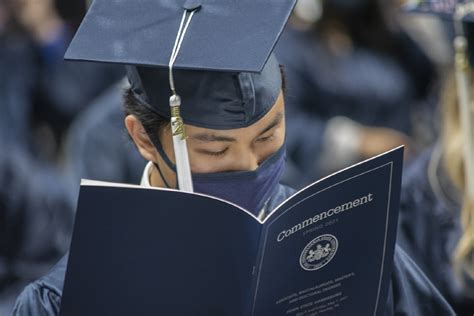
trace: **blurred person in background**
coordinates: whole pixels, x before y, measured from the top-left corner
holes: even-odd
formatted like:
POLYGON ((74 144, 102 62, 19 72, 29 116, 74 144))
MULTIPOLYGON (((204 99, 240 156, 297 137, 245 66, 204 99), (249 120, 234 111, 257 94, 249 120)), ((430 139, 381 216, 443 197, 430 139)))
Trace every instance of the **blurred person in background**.
POLYGON ((286 99, 288 106, 287 122, 289 131, 288 146, 289 162, 295 167, 293 175, 289 174, 287 180, 291 184, 299 187, 319 177, 402 144, 408 145, 408 156, 415 151, 415 128, 413 120, 414 112, 421 110, 426 118, 437 99, 433 93, 437 75, 435 66, 421 49, 398 25, 391 2, 379 0, 306 0, 299 4, 320 3, 320 18, 315 22, 303 23, 301 17, 306 18, 310 10, 300 10, 300 17, 296 15, 284 34, 277 48, 277 55, 284 65, 289 83, 286 99))
POLYGON ((141 178, 146 162, 136 150, 123 127, 123 93, 129 86, 128 81, 123 80, 105 91, 84 111, 79 115, 73 123, 66 138, 65 155, 65 166, 69 173, 77 184, 83 178, 104 181, 126 183, 140 183, 141 178))
POLYGON ((114 85, 105 91, 75 118, 66 138, 64 152, 64 172, 61 172, 51 164, 35 159, 20 146, 8 146, 0 140, 0 148, 9 155, 0 155, 0 315, 8 315, 17 296, 25 285, 47 272, 51 267, 68 249, 80 179, 91 178, 106 181, 129 183, 139 183, 145 163, 127 137, 123 125, 122 95, 125 88, 123 83, 114 85))
POLYGON ((35 160, 27 153, 16 146, 9 147, 0 145, 1 149, 10 152, 0 158, 0 315, 5 315, 10 311, 15 298, 24 286, 30 281, 45 273, 58 258, 64 254, 68 247, 71 233, 78 187, 81 178, 91 178, 106 181, 129 183, 139 183, 146 163, 136 150, 127 136, 122 124, 123 116, 122 95, 127 86, 120 82, 107 89, 83 111, 78 115, 69 129, 64 148, 64 174, 60 172, 50 164, 35 160))
MULTIPOLYGON (((65 140, 72 122, 86 110, 95 98, 122 78, 124 72, 121 68, 100 64, 85 63, 81 64, 65 63, 62 58, 66 48, 85 11, 84 1, 22 0, 0 0, 0 298, 0 315, 8 315, 15 298, 26 284, 44 274, 65 252, 69 245, 77 193, 78 175, 71 176, 65 160, 70 155, 64 155, 65 140)), ((90 161, 101 154, 101 147, 96 148, 96 154, 89 156, 90 161)), ((80 131, 81 127, 76 125, 76 131, 80 131)), ((119 174, 117 180, 122 180, 119 174)))
MULTIPOLYGON (((29 125, 33 110, 31 99, 34 85, 35 69, 35 56, 32 46, 24 37, 19 34, 17 24, 13 16, 12 9, 7 0, 0 0, 0 109, 1 113, 0 118, 0 138, 5 142, 20 145, 25 145, 29 140, 29 125)), ((0 154, 3 155, 7 153, 3 151, 0 154)))
MULTIPOLYGON (((20 112, 22 124, 26 129, 26 146, 37 157, 55 163, 59 158, 63 138, 74 118, 95 98, 124 75, 124 71, 112 66, 89 63, 81 65, 63 62, 63 55, 77 27, 85 12, 85 2, 81 0, 68 1, 62 0, 1 0, 7 9, 9 23, 5 31, 5 49, 9 59, 4 59, 5 67, 0 67, 0 82, 5 81, 10 83, 4 85, 7 94, 15 96, 6 98, 12 105, 18 118, 20 112), (26 106, 19 104, 17 95, 21 96, 26 106), (13 92, 19 87, 24 90, 20 93, 13 92)), ((5 102, 0 94, 1 102, 5 102)))
POLYGON ((76 183, 72 184, 53 167, 35 159, 20 146, 8 145, 0 139, 0 146, 2 153, 0 157, 0 315, 8 315, 17 295, 27 283, 48 271, 51 267, 68 249, 74 216, 75 192, 76 183))
MULTIPOLYGON (((467 161, 464 150, 468 146, 474 146, 472 133, 465 134, 461 116, 470 116, 470 124, 474 124, 473 115, 463 114, 459 96, 459 82, 452 72, 445 84, 442 102, 442 134, 435 146, 421 154, 407 170, 404 177, 400 208, 398 240, 400 244, 412 257, 454 308, 459 316, 472 316, 474 309, 474 199, 469 193, 469 181, 474 180, 467 170, 473 162, 467 161)), ((474 94, 474 26, 471 22, 464 24, 469 51, 469 67, 466 72, 470 82, 468 87, 471 107, 474 94)))

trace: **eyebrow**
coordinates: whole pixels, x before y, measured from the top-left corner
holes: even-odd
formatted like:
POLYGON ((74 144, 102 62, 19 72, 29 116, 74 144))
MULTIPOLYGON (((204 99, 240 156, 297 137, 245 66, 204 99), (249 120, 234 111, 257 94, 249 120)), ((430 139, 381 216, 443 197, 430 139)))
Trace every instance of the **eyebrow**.
POLYGON ((231 137, 224 136, 211 134, 205 133, 201 133, 191 136, 191 138, 197 140, 207 142, 236 142, 237 140, 235 138, 231 137))
POLYGON ((283 114, 282 112, 278 112, 277 114, 269 125, 263 129, 262 130, 259 134, 259 136, 260 136, 279 125, 280 125, 281 121, 282 123, 283 118, 283 114))
MULTIPOLYGON (((206 133, 205 132, 203 133, 199 133, 192 136, 190 137, 193 139, 205 142, 236 142, 237 140, 236 138, 225 136, 206 133)), ((268 126, 261 130, 258 136, 260 136, 279 125, 282 122, 283 118, 283 113, 279 112, 274 118, 268 126)))

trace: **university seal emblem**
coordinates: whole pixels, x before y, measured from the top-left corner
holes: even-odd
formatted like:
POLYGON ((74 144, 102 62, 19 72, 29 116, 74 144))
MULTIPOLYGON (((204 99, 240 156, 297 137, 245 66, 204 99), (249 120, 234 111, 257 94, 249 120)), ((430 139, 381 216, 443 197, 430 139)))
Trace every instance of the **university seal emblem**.
POLYGON ((336 237, 330 234, 326 234, 318 237, 309 242, 303 250, 300 257, 300 264, 303 269, 308 271, 312 271, 319 270, 330 262, 336 253, 338 246, 338 241, 336 237))

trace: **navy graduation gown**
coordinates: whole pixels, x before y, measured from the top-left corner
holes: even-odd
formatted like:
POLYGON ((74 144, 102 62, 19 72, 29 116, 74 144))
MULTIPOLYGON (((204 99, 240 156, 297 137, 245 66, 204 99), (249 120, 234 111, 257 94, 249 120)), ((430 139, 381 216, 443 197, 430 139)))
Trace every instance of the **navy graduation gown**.
POLYGON ((466 296, 455 276, 451 261, 452 255, 462 232, 460 217, 460 194, 454 187, 441 164, 441 155, 440 146, 432 150, 427 150, 418 157, 407 170, 403 180, 400 207, 398 240, 400 245, 424 272, 460 316, 468 315, 472 316, 474 309, 474 299, 466 296))

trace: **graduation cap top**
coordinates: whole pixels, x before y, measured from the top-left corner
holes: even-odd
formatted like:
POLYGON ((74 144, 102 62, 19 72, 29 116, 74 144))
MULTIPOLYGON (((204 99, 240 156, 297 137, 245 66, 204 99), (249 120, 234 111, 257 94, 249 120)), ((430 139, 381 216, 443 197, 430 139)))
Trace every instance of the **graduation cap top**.
POLYGON ((471 66, 474 67, 474 1, 470 0, 408 0, 403 7, 406 12, 430 14, 435 15, 447 20, 452 20, 456 19, 457 12, 461 14, 460 18, 462 23, 464 36, 467 41, 467 47, 471 66), (458 9, 462 6, 462 10, 458 9))
POLYGON ((106 62, 126 65, 133 92, 159 114, 170 117, 169 97, 170 89, 168 69, 171 55, 184 12, 194 12, 173 66, 173 74, 177 91, 182 100, 181 113, 185 123, 207 128, 228 129, 244 127, 252 124, 264 115, 275 102, 281 88, 281 76, 277 61, 271 54, 295 4, 294 0, 94 0, 64 57, 69 60, 106 62))
MULTIPOLYGON (((456 8, 459 4, 463 4, 472 3, 472 0, 408 0, 404 5, 405 10, 410 12, 419 13, 424 13, 437 15, 447 19, 452 19, 455 13, 456 8)), ((474 22, 474 14, 466 14, 463 20, 470 22, 474 22)))

